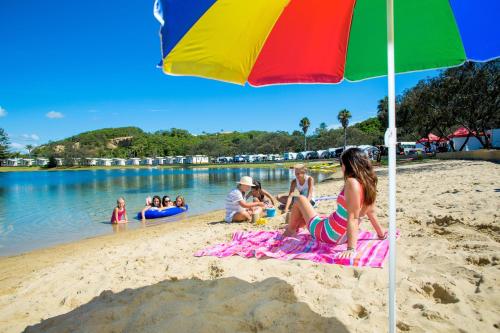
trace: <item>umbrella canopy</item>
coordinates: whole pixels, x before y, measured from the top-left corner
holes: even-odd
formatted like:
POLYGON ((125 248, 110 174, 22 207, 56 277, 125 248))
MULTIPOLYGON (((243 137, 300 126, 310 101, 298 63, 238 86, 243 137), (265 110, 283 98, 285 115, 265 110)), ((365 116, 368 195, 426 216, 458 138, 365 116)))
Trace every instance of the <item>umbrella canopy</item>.
MULTIPOLYGON (((463 127, 461 127, 459 128, 452 133, 454 134, 449 135, 450 138, 463 137, 473 136, 477 133, 476 132, 472 132, 469 130, 463 127)), ((482 136, 485 134, 481 132, 480 135, 482 136)))
POLYGON ((441 138, 436 135, 432 133, 431 133, 426 137, 422 138, 417 141, 417 143, 430 142, 442 142, 447 141, 447 138, 441 138))
MULTIPOLYGON (((352 81, 387 75, 387 51, 386 0, 272 0, 157 0, 155 14, 161 23, 162 67, 166 74, 198 76, 241 84, 249 83, 255 86, 289 83, 339 83, 345 78, 352 81)), ((395 25, 395 68, 397 73, 460 65, 467 59, 483 61, 497 57, 500 53, 500 26, 497 22, 497 14, 500 10, 500 1, 496 0, 396 0, 394 9, 395 25)))

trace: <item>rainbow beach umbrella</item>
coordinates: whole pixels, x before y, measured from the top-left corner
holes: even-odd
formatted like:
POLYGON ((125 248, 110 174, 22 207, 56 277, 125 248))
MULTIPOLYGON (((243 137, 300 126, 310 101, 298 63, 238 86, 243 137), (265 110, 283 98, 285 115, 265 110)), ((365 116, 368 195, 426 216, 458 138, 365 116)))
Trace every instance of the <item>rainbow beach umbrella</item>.
POLYGON ((396 182, 395 74, 460 65, 467 60, 486 61, 500 56, 500 26, 499 22, 500 0, 266 0, 156 0, 154 14, 161 24, 160 32, 162 53, 161 67, 166 74, 196 76, 244 85, 261 86, 279 84, 334 84, 344 80, 356 81, 388 75, 389 125, 385 138, 389 154, 389 331, 396 332, 395 289, 396 182))

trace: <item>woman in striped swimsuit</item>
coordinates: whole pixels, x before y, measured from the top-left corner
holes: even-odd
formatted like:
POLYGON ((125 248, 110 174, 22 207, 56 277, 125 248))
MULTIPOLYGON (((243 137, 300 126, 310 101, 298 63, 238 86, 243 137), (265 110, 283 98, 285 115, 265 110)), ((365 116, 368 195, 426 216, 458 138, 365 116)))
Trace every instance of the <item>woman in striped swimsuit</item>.
POLYGON ((347 251, 341 254, 340 258, 351 258, 355 253, 360 217, 367 216, 379 237, 384 239, 385 235, 377 220, 374 209, 376 195, 377 177, 370 162, 364 152, 357 148, 352 148, 347 150, 341 155, 340 162, 344 176, 345 184, 337 199, 337 210, 328 216, 319 215, 307 199, 301 196, 293 206, 289 223, 283 235, 285 237, 294 235, 298 228, 307 226, 312 236, 320 241, 331 244, 341 244, 347 242, 347 251))

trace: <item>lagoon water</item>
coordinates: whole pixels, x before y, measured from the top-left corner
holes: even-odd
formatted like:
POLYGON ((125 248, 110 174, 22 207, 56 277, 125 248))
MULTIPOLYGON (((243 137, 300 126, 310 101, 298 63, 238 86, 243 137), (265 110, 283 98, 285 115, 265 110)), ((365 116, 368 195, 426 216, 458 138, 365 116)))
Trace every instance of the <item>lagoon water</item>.
MULTIPOLYGON (((248 175, 260 180, 265 188, 274 194, 287 191, 289 183, 293 176, 293 171, 285 169, 258 169, 236 168, 210 169, 206 168, 172 169, 125 169, 70 171, 10 172, 0 173, 0 256, 16 254, 34 249, 108 233, 117 229, 108 223, 117 198, 121 196, 125 197, 129 222, 126 229, 142 227, 141 223, 135 219, 136 213, 142 209, 147 196, 168 194, 172 199, 179 194, 184 195, 190 208, 187 216, 224 208, 224 199, 229 190, 233 188, 241 176, 248 175)), ((159 223, 174 223, 170 218, 159 223)), ((325 176, 319 174, 313 176, 318 180, 325 176)))

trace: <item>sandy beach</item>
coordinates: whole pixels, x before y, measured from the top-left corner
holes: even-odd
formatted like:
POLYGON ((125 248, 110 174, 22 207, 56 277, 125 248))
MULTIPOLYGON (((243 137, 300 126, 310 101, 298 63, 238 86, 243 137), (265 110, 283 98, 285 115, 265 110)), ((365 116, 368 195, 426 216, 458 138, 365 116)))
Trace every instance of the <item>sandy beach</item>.
MULTIPOLYGON (((228 241, 235 230, 283 229, 284 217, 279 215, 264 226, 222 223, 223 211, 217 211, 180 222, 108 235, 0 259, 0 332, 180 332, 383 332, 387 330, 387 269, 355 268, 300 261, 260 260, 235 257, 220 259, 212 257, 194 257, 193 253, 209 245, 228 241)), ((398 240, 397 277, 398 329, 403 332, 500 332, 500 165, 488 162, 466 161, 447 161, 405 166, 398 169, 398 226, 402 237, 398 240)), ((381 223, 387 227, 387 173, 380 169, 378 205, 381 223)), ((341 189, 342 177, 338 173, 318 186, 317 195, 336 195, 341 189)), ((330 213, 335 207, 333 200, 319 203, 318 211, 330 213)), ((364 222, 362 228, 370 228, 369 223, 364 222)))

